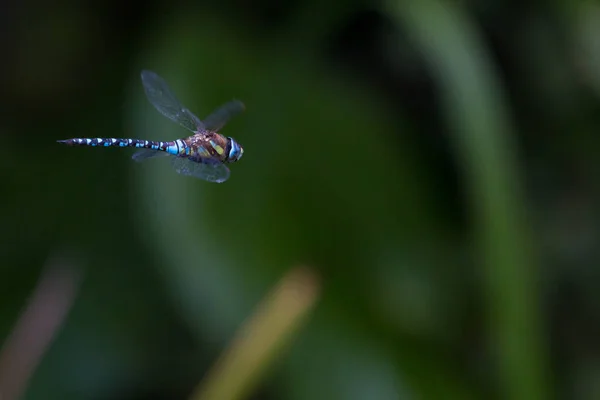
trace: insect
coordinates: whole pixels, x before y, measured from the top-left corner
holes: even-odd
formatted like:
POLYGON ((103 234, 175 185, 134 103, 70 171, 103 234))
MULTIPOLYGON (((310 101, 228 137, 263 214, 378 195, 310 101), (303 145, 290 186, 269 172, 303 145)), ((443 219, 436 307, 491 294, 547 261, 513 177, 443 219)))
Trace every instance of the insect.
POLYGON ((171 164, 178 173, 212 182, 221 183, 226 181, 230 175, 230 170, 226 164, 238 161, 243 156, 244 151, 241 145, 231 137, 226 137, 218 133, 230 118, 244 111, 245 107, 243 103, 237 100, 230 101, 222 105, 202 121, 180 103, 171 90, 165 80, 152 71, 143 70, 140 75, 147 99, 161 114, 191 131, 193 135, 173 141, 155 141, 136 139, 104 138, 75 138, 57 141, 70 146, 115 147, 133 147, 142 149, 133 154, 132 158, 136 161, 140 162, 147 159, 162 156, 172 156, 171 164))

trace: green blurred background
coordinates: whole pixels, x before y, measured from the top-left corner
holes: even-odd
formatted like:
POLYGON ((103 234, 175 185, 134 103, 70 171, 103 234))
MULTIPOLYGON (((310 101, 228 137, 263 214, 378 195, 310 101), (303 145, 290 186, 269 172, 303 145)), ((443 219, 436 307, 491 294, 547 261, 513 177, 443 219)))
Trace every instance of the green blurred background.
POLYGON ((0 5, 2 171, 0 273, 0 346, 5 346, 49 260, 58 255, 81 274, 81 283, 68 314, 27 384, 25 399, 186 399, 260 301, 288 270, 299 263, 311 266, 323 283, 318 304, 251 393, 251 399, 600 399, 600 260, 599 243, 600 157, 600 6, 599 2, 405 1, 163 1, 6 1, 0 5), (54 141, 74 137, 129 137, 172 141, 188 132, 159 115, 146 100, 138 74, 145 68, 164 76, 182 102, 201 118, 232 97, 244 101, 247 111, 231 120, 223 131, 244 145, 244 159, 232 166, 231 180, 219 185, 179 176, 164 159, 133 163, 130 149, 67 148, 54 141))

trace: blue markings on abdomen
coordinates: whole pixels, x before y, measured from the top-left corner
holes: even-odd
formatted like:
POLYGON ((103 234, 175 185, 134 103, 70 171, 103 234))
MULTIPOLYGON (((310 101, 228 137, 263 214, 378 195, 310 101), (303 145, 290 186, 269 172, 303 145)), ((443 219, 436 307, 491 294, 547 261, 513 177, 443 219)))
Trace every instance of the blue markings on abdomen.
POLYGON ((166 147, 165 151, 170 154, 177 156, 183 152, 185 152, 186 146, 185 142, 179 139, 173 142, 169 142, 163 143, 167 146, 166 147))
POLYGON ((74 139, 60 140, 57 142, 72 146, 111 147, 126 147, 145 148, 160 151, 165 151, 171 154, 178 154, 179 148, 177 142, 166 142, 152 141, 137 139, 104 138, 103 138, 72 138, 74 139))

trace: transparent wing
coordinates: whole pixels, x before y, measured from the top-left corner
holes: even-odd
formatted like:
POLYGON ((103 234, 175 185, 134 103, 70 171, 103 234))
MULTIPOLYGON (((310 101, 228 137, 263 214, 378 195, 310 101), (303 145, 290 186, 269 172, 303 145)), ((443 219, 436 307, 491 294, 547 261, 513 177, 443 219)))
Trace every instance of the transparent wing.
POLYGON ((151 104, 163 115, 173 121, 178 123, 187 129, 193 132, 204 129, 204 124, 197 117, 181 104, 172 92, 165 80, 152 71, 144 70, 140 73, 146 96, 151 104))
POLYGON ((229 178, 230 174, 229 168, 218 160, 208 159, 204 159, 200 162, 195 162, 186 158, 178 157, 174 157, 171 162, 173 167, 179 173, 183 175, 194 177, 211 182, 221 183, 225 181, 229 178))
POLYGON ((245 106, 242 102, 237 100, 234 100, 224 104, 211 113, 203 122, 206 129, 213 131, 218 131, 226 124, 229 119, 245 110, 245 106))
POLYGON ((143 149, 136 152, 132 155, 132 159, 138 162, 144 161, 145 160, 149 158, 153 158, 160 157, 169 156, 170 154, 166 152, 148 149, 143 149))

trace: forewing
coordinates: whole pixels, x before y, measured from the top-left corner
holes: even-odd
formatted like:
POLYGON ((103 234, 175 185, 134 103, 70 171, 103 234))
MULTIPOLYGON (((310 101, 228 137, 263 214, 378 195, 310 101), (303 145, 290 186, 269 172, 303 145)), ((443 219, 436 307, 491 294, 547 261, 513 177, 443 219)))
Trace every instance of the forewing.
POLYGON ((136 152, 132 155, 132 159, 138 162, 144 161, 145 160, 149 158, 153 158, 160 157, 169 156, 170 154, 166 152, 148 149, 143 149, 136 152))
POLYGON ((172 92, 165 80, 152 71, 144 70, 140 73, 146 96, 151 104, 163 115, 173 121, 178 123, 187 129, 193 132, 204 129, 204 124, 195 115, 182 105, 172 92))
POLYGON ((237 100, 234 100, 224 104, 211 113, 203 122, 206 129, 213 131, 218 131, 226 124, 229 119, 245 110, 245 106, 242 102, 237 100))
POLYGON ((225 181, 229 178, 230 174, 229 168, 218 160, 208 159, 204 159, 200 162, 195 162, 186 158, 178 157, 174 157, 172 160, 172 166, 177 172, 183 175, 194 177, 210 182, 221 183, 225 181))

